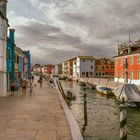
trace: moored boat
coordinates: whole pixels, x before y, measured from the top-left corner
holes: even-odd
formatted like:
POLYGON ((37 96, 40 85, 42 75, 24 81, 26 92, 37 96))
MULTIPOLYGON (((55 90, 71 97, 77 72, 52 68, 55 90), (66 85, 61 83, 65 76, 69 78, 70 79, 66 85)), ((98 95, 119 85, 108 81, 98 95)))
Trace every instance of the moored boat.
POLYGON ((124 103, 130 104, 128 105, 134 104, 139 107, 140 107, 140 92, 137 87, 137 86, 133 84, 129 84, 128 83, 121 85, 115 88, 114 93, 114 94, 119 102, 124 103))
POLYGON ((108 88, 110 87, 100 86, 96 86, 96 91, 105 95, 111 96, 114 95, 113 90, 114 89, 108 88))

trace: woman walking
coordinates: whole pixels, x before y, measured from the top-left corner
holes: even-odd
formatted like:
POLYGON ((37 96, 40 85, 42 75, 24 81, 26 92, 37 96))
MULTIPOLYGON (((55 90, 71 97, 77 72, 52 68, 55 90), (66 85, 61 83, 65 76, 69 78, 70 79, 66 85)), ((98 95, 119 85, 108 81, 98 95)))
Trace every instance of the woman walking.
POLYGON ((22 96, 26 95, 27 82, 28 81, 24 80, 22 82, 22 96))
POLYGON ((30 81, 29 90, 30 95, 32 95, 33 87, 32 83, 30 81))
POLYGON ((15 82, 13 80, 10 85, 11 96, 14 96, 15 86, 15 82))

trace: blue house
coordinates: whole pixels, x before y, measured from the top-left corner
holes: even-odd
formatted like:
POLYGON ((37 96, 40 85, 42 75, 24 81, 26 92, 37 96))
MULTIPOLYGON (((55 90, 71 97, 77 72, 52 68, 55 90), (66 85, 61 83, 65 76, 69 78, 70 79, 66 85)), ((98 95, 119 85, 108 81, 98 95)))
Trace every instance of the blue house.
POLYGON ((25 54, 27 58, 27 63, 28 75, 28 79, 31 79, 31 55, 29 49, 28 51, 24 51, 25 54))
POLYGON ((6 50, 7 54, 6 52, 7 56, 7 90, 11 89, 10 88, 10 83, 11 81, 15 81, 15 67, 14 63, 15 59, 15 52, 14 54, 15 50, 15 42, 14 35, 15 29, 9 29, 9 36, 7 42, 7 49, 6 50))

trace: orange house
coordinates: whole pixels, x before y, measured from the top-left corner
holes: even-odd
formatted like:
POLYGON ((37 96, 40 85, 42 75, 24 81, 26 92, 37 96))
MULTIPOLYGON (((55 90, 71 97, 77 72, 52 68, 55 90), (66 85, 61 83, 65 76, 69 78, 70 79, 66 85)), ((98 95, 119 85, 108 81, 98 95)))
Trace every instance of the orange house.
POLYGON ((118 47, 118 56, 115 56, 114 59, 114 74, 115 72, 114 80, 117 81, 124 82, 125 80, 125 73, 127 70, 128 76, 128 80, 129 84, 130 82, 135 84, 140 85, 140 45, 139 47, 140 40, 138 41, 136 41, 132 43, 132 42, 127 43, 129 44, 124 43, 126 44, 120 44, 118 47))
POLYGON ((104 77, 102 78, 107 77, 105 78, 109 77, 112 78, 110 77, 114 77, 114 61, 110 59, 102 58, 98 59, 97 58, 95 64, 96 66, 95 70, 96 76, 97 77, 104 77))

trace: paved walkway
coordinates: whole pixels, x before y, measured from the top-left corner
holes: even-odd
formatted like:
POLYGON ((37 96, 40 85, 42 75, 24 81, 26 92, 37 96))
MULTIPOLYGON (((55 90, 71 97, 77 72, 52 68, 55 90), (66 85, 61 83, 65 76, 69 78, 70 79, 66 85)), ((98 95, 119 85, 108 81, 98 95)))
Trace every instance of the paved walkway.
POLYGON ((28 92, 27 92, 26 96, 21 96, 21 95, 20 91, 17 92, 15 96, 1 97, 0 98, 0 140, 72 140, 68 123, 66 118, 62 107, 57 93, 54 89, 45 82, 44 81, 42 89, 40 88, 38 84, 34 89, 33 94, 31 97, 28 92))

